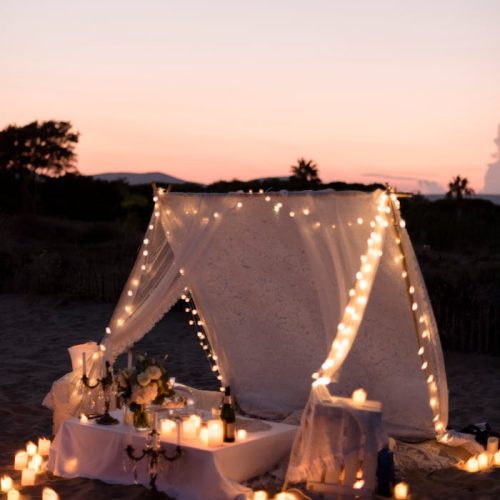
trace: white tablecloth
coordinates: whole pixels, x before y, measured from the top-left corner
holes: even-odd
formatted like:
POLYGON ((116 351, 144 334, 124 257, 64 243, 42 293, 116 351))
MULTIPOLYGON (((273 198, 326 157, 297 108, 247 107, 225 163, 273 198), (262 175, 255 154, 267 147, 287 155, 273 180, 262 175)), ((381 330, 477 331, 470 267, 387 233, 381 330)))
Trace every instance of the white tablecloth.
MULTIPOLYGON (((171 463, 161 460, 164 466, 157 479, 157 488, 169 495, 182 500, 216 500, 242 498, 251 490, 238 483, 263 473, 271 468, 289 453, 298 427, 270 422, 270 429, 249 433, 245 441, 222 445, 215 448, 208 448, 197 442, 181 442, 184 452, 180 459, 171 463)), ((84 425, 77 419, 69 419, 63 423, 54 440, 50 452, 48 469, 56 475, 69 478, 80 477, 96 479, 113 484, 134 484, 134 476, 131 464, 125 453, 126 445, 131 444, 139 455, 145 443, 145 433, 137 433, 131 427, 121 424, 113 426, 100 426, 95 423, 84 425), (127 471, 123 465, 127 463, 127 471)), ((145 458, 137 466, 138 482, 146 486, 150 482, 145 458)), ((162 438, 160 443, 170 456, 175 450, 175 439, 162 438)))

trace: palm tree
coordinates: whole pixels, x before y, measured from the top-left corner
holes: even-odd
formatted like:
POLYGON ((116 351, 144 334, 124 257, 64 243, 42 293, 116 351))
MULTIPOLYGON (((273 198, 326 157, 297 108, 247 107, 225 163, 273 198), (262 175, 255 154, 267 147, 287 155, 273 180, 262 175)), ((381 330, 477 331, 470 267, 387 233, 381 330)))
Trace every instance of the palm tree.
POLYGON ((471 195, 475 193, 474 189, 471 188, 469 182, 467 178, 463 178, 459 176, 457 176, 452 179, 452 181, 448 184, 449 190, 446 195, 447 198, 451 198, 455 197, 458 200, 462 200, 464 195, 471 195))
POLYGON ((300 181, 309 184, 317 185, 321 184, 321 179, 319 178, 317 165, 311 160, 306 161, 303 157, 297 160, 297 165, 292 165, 291 168, 292 174, 291 179, 300 181))

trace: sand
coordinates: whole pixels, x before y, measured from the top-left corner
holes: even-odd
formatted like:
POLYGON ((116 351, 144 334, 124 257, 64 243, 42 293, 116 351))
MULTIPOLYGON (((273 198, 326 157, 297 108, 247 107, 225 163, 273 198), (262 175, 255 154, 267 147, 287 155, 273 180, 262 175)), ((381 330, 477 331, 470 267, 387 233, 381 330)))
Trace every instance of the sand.
MULTIPOLYGON (((4 295, 0 297, 0 328, 2 343, 0 354, 0 475, 7 474, 18 476, 12 469, 14 453, 29 440, 51 433, 51 412, 40 405, 41 401, 50 388, 52 382, 70 370, 69 358, 66 350, 69 346, 90 340, 99 340, 113 309, 113 305, 69 301, 62 297, 32 297, 4 295)), ((470 423, 488 421, 494 429, 500 430, 500 358, 483 355, 447 352, 445 356, 450 393, 450 425, 457 430, 470 423)), ((172 312, 163 320, 137 346, 137 350, 155 354, 169 353, 171 370, 180 382, 204 389, 215 389, 217 384, 184 313, 172 312)), ((410 483, 413 499, 487 499, 500 498, 500 469, 471 475, 450 466, 441 470, 427 471, 411 468, 403 471, 404 479, 410 483)), ((81 479, 65 480, 46 474, 43 478, 44 483, 53 487, 63 499, 92 500, 123 498, 137 499, 148 498, 148 491, 140 486, 114 486, 95 481, 81 479)), ((23 489, 23 499, 40 498, 41 485, 23 489)), ((271 475, 251 482, 277 488, 280 484, 271 475)))

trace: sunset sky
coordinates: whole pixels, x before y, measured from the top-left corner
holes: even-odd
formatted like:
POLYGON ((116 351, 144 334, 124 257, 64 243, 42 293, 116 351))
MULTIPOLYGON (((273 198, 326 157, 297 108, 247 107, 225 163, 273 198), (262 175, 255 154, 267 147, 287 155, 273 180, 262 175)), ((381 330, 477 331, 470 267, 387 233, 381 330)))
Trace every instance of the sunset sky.
POLYGON ((323 181, 339 180, 368 182, 389 180, 399 188, 445 185, 455 173, 468 176, 476 190, 482 190, 486 166, 495 150, 492 141, 500 121, 500 0, 307 0, 200 1, 146 0, 1 0, 0 5, 0 129, 13 122, 20 125, 36 119, 68 119, 82 135, 78 148, 80 172, 87 174, 109 171, 160 171, 193 181, 288 175, 291 164, 301 155, 317 162, 323 181))

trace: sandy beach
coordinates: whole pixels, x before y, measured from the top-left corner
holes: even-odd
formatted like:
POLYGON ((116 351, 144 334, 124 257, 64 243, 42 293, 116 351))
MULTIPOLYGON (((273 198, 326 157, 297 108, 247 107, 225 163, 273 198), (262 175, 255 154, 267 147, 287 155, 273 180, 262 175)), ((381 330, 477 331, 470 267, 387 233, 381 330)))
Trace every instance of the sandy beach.
MULTIPOLYGON (((51 434, 51 413, 40 404, 53 381, 71 370, 67 347, 89 340, 100 340, 113 309, 113 304, 84 303, 71 301, 59 296, 29 297, 25 296, 3 295, 0 299, 0 308, 2 348, 0 358, 0 476, 6 473, 18 478, 12 467, 15 452, 23 447, 28 440, 51 434)), ((488 421, 495 430, 500 430, 500 359, 485 355, 445 352, 450 394, 450 426, 458 430, 467 424, 488 421)), ((159 354, 170 353, 170 370, 178 381, 200 388, 213 389, 217 384, 184 313, 172 312, 157 325, 136 347, 137 351, 159 354)), ((452 467, 432 471, 407 468, 402 475, 410 484, 413 499, 487 499, 500 498, 500 469, 471 475, 452 467)), ((51 485, 60 495, 62 499, 93 500, 120 498, 142 499, 148 496, 148 491, 139 486, 114 486, 85 479, 63 480, 47 475, 43 477, 44 484, 51 485)), ((40 498, 41 485, 23 489, 23 499, 40 498)), ((254 483, 277 487, 279 483, 270 476, 259 479, 254 483)))

